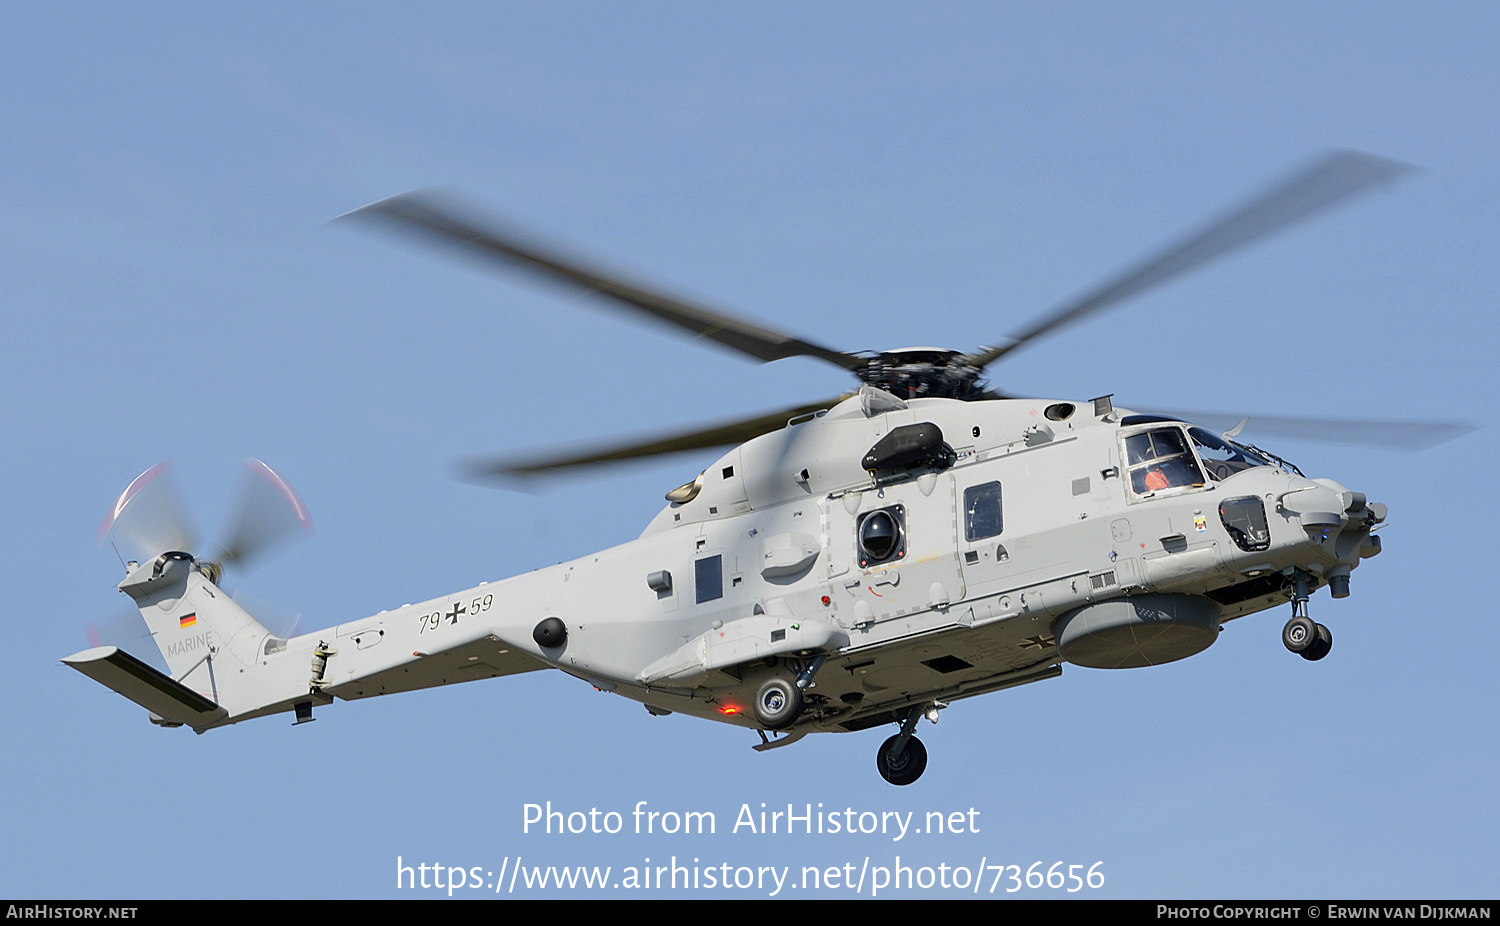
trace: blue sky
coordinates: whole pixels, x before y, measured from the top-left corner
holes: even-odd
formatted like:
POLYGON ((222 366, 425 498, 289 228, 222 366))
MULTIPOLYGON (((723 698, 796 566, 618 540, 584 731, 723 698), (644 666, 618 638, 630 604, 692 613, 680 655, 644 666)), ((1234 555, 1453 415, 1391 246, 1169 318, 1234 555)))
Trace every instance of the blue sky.
POLYGON ((1330 658, 1310 665, 1280 648, 1281 610, 1237 622, 1203 655, 1154 670, 1066 670, 1062 678, 957 704, 920 731, 933 760, 919 785, 891 789, 872 767, 880 732, 818 737, 763 755, 744 731, 644 710, 553 672, 324 708, 308 727, 277 716, 201 736, 151 727, 139 709, 56 661, 86 646, 82 625, 120 611, 118 560, 92 543, 99 518, 131 477, 168 458, 206 534, 225 516, 241 459, 261 457, 290 479, 311 509, 318 535, 229 584, 321 627, 628 541, 713 455, 664 460, 524 496, 452 481, 454 457, 581 443, 791 405, 846 388, 840 371, 807 359, 762 365, 611 315, 562 291, 327 221, 361 203, 435 184, 642 277, 844 350, 986 344, 1328 148, 1357 147, 1425 168, 1406 181, 1013 355, 991 372, 998 388, 1041 396, 1285 415, 1486 420, 1495 386, 1500 18, 1490 5, 1265 4, 705 5, 574 4, 440 6, 10 5, 3 14, 0 174, 4 506, 13 641, 4 659, 0 895, 68 897, 436 897, 446 892, 395 890, 396 858, 468 869, 514 863, 627 867, 699 858, 702 866, 960 865, 1103 862, 1101 897, 1495 897, 1499 805, 1488 507, 1495 428, 1415 455, 1267 439, 1270 449, 1390 506, 1384 554, 1356 571, 1351 599, 1311 603, 1338 640, 1330 658), (742 804, 886 812, 978 811, 979 832, 908 839, 730 834, 742 804), (523 805, 549 801, 562 809, 714 811, 713 837, 523 834, 523 805))

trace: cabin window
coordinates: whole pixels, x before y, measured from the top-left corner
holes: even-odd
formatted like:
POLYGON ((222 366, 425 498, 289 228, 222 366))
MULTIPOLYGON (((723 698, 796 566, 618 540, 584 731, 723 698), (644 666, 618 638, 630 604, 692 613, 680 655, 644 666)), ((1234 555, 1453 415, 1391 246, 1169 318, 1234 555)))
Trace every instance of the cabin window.
POLYGON ((1133 434, 1125 438, 1126 454, 1131 486, 1135 495, 1146 496, 1170 490, 1202 486, 1205 481, 1204 477, 1182 431, 1174 426, 1133 434))
POLYGON ((723 572, 721 555, 715 555, 695 561, 695 591, 697 604, 723 598, 723 572))
POLYGON ((1002 531, 1001 487, 999 482, 992 482, 967 488, 964 493, 965 525, 965 539, 971 542, 999 535, 1002 531))

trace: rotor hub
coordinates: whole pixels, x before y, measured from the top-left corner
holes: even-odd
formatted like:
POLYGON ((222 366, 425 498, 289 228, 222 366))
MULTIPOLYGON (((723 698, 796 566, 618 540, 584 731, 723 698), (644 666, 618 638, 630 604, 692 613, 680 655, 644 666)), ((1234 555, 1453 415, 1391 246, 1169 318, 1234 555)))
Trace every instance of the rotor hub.
POLYGON ((909 348, 879 353, 869 358, 856 374, 863 383, 883 390, 901 399, 932 397, 970 401, 995 398, 981 379, 982 369, 965 361, 966 354, 958 351, 936 348, 909 348))

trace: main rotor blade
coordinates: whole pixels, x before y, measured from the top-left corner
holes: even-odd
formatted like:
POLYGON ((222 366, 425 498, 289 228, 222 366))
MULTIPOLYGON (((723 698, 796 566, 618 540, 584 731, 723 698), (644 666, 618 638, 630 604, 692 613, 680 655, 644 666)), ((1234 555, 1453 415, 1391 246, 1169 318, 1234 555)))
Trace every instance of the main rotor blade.
POLYGON ((430 193, 412 192, 373 203, 346 214, 350 217, 371 216, 387 219, 408 230, 426 234, 449 243, 464 246, 477 255, 521 267, 557 281, 578 284, 621 305, 683 329, 697 337, 706 338, 765 362, 793 356, 811 356, 853 371, 864 365, 864 358, 823 347, 760 325, 669 296, 533 244, 522 236, 467 215, 454 205, 442 202, 430 193))
MULTIPOLYGON (((1324 443, 1349 444, 1416 452, 1450 441, 1477 430, 1479 426, 1468 422, 1448 420, 1379 420, 1331 419, 1258 415, 1252 413, 1237 440, 1256 442, 1265 437, 1283 438, 1324 443)), ((1142 413, 1168 416, 1213 429, 1220 425, 1227 427, 1245 417, 1240 413, 1139 408, 1142 413)))
POLYGON ((586 450, 569 454, 521 459, 480 459, 465 461, 460 464, 460 477, 466 481, 490 483, 510 481, 522 477, 537 476, 586 467, 740 443, 784 427, 790 419, 830 408, 848 396, 840 396, 813 403, 780 410, 745 419, 715 425, 685 433, 654 438, 600 449, 586 450))
POLYGON ((1013 335, 1008 344, 979 351, 965 359, 979 368, 1038 338, 1247 245, 1377 185, 1386 185, 1415 168, 1410 165, 1358 151, 1339 151, 1324 157, 1307 169, 1203 229, 1187 237, 1086 294, 1053 310, 1028 328, 1013 335))

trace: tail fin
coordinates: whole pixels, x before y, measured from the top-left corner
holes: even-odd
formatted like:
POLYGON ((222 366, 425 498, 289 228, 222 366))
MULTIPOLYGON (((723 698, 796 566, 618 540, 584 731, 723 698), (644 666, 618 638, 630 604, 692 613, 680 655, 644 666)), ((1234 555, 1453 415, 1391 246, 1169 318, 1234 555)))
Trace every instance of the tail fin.
POLYGON ((271 633, 228 596, 210 578, 214 571, 211 564, 198 565, 189 554, 169 552, 132 571, 118 587, 135 601, 174 678, 187 687, 221 704, 228 675, 256 664, 261 646, 271 633))
POLYGON ((152 711, 154 721, 171 725, 186 723, 199 729, 266 704, 269 696, 254 670, 265 646, 274 639, 271 633, 215 584, 216 565, 196 562, 188 553, 168 552, 132 569, 119 588, 134 600, 170 670, 171 678, 111 647, 100 647, 68 658, 65 662, 152 711))

